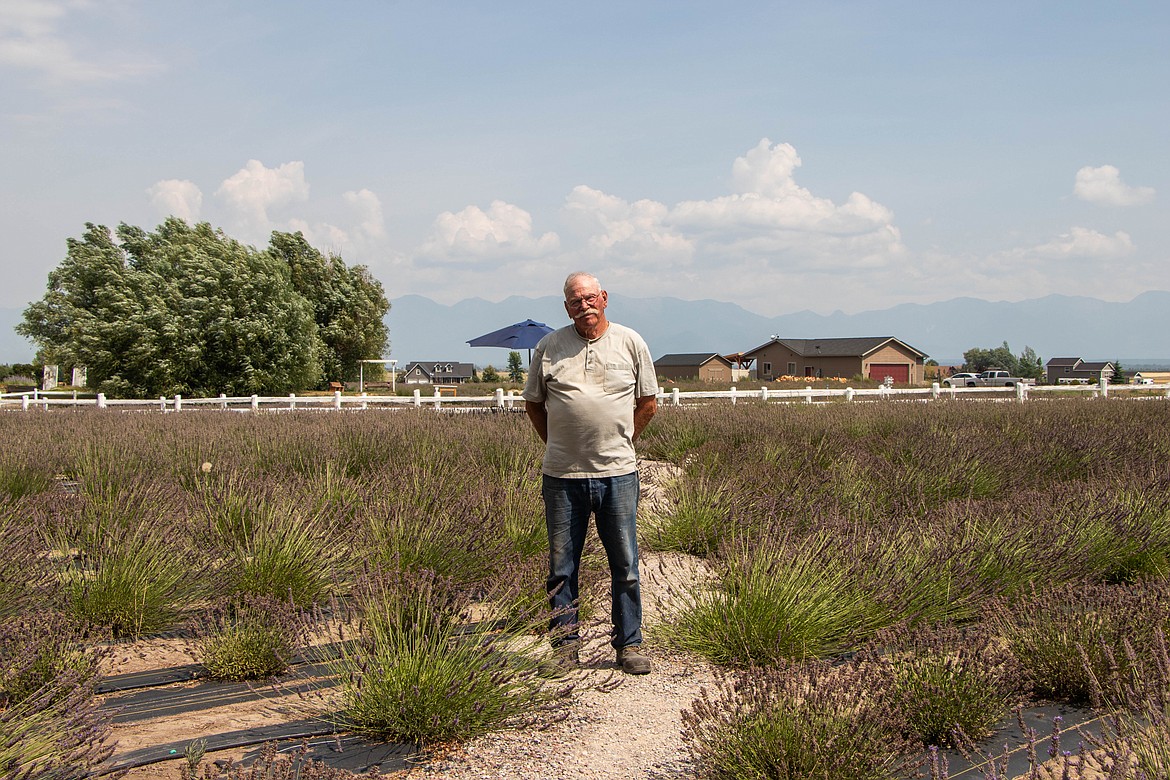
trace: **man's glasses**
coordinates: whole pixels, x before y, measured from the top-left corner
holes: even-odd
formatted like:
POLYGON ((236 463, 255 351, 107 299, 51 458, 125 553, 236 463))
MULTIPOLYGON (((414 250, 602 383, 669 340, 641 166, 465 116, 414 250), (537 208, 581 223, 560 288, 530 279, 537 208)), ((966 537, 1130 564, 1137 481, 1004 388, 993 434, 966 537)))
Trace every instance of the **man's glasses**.
POLYGON ((600 296, 600 292, 566 300, 568 304, 571 308, 579 308, 585 306, 591 306, 597 301, 600 296))

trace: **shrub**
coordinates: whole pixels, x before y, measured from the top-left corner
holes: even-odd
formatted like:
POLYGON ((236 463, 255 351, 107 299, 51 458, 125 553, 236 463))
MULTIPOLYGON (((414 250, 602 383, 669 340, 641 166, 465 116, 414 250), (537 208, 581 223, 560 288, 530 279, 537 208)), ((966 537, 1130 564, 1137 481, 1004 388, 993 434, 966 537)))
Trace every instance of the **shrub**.
POLYGON ((93 680, 70 670, 58 675, 24 699, 0 710, 0 776, 41 780, 61 780, 90 776, 92 770, 113 753, 113 745, 108 743, 109 722, 98 713, 94 695, 93 680))
POLYGON ((245 596, 239 600, 222 605, 208 614, 198 629, 204 634, 197 647, 198 658, 212 678, 231 680, 254 680, 278 676, 287 670, 290 660, 304 643, 305 620, 290 604, 259 596, 245 596))
POLYGON ((914 735, 925 745, 956 747, 981 739, 1010 712, 1024 702, 1027 682, 1020 665, 1002 641, 988 636, 974 628, 964 631, 951 627, 909 629, 903 627, 878 633, 866 655, 874 662, 890 667, 893 701, 901 710, 914 735))
POLYGON ((1158 580, 1126 585, 1115 585, 1088 583, 1034 591, 1017 599, 996 599, 988 605, 985 618, 989 629, 1006 638, 1013 653, 1026 668, 1037 694, 1077 702, 1091 700, 1095 679, 1101 681, 1119 674, 1127 678, 1134 669, 1124 650, 1125 641, 1131 641, 1139 655, 1150 652, 1150 631, 1170 629, 1170 582, 1158 580))
POLYGON ((467 603, 450 582, 427 572, 398 572, 375 574, 361 583, 357 597, 364 624, 363 636, 354 647, 346 650, 339 666, 345 706, 339 716, 344 727, 380 738, 430 744, 451 740, 465 740, 499 728, 521 726, 562 707, 571 688, 551 685, 536 675, 539 661, 534 634, 498 635, 488 621, 464 624, 463 610, 467 603))
POLYGON ((14 704, 27 700, 46 686, 67 674, 84 684, 96 677, 99 654, 85 648, 86 642, 92 642, 94 638, 76 624, 54 613, 46 612, 27 615, 0 623, 0 707, 3 703, 14 704))
POLYGON ((684 742, 696 763, 700 777, 715 780, 774 778, 778 780, 888 780, 907 767, 911 743, 904 737, 905 725, 889 697, 880 667, 848 665, 834 668, 822 662, 808 662, 801 665, 749 670, 721 681, 713 696, 707 690, 682 713, 684 742))
POLYGON ((108 628, 115 637, 135 636, 173 626, 199 586, 198 564, 169 538, 165 528, 140 528, 131 530, 111 530, 103 539, 89 539, 76 563, 67 555, 61 557, 61 589, 65 610, 79 620, 108 628))
POLYGON ((691 476, 687 474, 670 483, 666 490, 669 507, 660 517, 655 518, 646 532, 647 546, 655 550, 683 552, 706 557, 715 550, 729 529, 731 491, 718 481, 704 475, 691 476))
POLYGON ((670 623, 658 628, 665 640, 681 648, 701 654, 716 663, 740 666, 765 665, 784 659, 795 660, 828 656, 846 649, 850 639, 867 636, 889 621, 888 614, 863 587, 866 573, 850 549, 850 545, 826 530, 806 537, 770 535, 736 539, 718 565, 723 568, 716 586, 684 598, 688 601, 670 623))

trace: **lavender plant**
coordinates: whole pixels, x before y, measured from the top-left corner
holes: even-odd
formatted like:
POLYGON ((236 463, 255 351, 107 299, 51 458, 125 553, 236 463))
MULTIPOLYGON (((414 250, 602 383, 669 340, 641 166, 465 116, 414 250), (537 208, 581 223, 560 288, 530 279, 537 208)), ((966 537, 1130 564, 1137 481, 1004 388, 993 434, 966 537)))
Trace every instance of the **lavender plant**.
POLYGON ((747 670, 722 680, 713 694, 707 690, 682 713, 683 739, 696 764, 699 777, 714 780, 774 778, 781 780, 892 780, 910 768, 913 743, 905 736, 907 728, 885 682, 883 669, 870 665, 847 665, 835 667, 819 662, 809 662, 797 665, 747 670))
MULTIPOLYGON (((362 640, 346 651, 338 666, 343 686, 344 706, 338 717, 346 727, 381 738, 431 745, 448 740, 465 740, 493 730, 530 724, 543 717, 554 717, 567 701, 572 686, 553 686, 537 675, 539 640, 532 631, 507 635, 497 634, 490 621, 465 622, 466 597, 451 581, 424 571, 375 574, 360 584, 357 597, 364 625, 362 640)), ((507 600, 508 592, 496 591, 494 604, 507 600)))
POLYGON ((892 701, 901 709, 914 735, 925 745, 955 747, 958 740, 978 740, 989 734, 992 728, 1026 701, 1028 682, 1021 665, 1002 641, 983 632, 976 625, 964 630, 951 626, 909 628, 904 625, 879 632, 863 655, 869 662, 887 666, 890 671, 892 701))
POLYGON ((306 615, 289 603, 262 596, 245 595, 237 599, 219 604, 207 612, 197 623, 196 628, 200 638, 197 644, 197 657, 213 678, 231 680, 256 680, 278 676, 287 670, 291 659, 306 644, 309 622, 306 615))

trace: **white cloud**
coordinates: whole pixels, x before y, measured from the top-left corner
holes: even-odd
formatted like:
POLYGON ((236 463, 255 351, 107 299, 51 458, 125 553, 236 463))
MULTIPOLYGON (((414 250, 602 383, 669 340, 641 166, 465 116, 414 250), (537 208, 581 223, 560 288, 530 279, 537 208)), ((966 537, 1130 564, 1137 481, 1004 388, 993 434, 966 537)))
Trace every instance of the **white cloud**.
POLYGON ((176 216, 190 223, 198 222, 202 205, 202 193, 199 187, 189 180, 168 179, 159 181, 146 190, 151 202, 163 216, 176 216))
POLYGON ((382 206, 380 198, 373 192, 364 188, 358 191, 348 191, 343 194, 343 198, 353 209, 357 214, 360 221, 359 228, 364 235, 371 239, 380 239, 385 238, 385 226, 382 206))
POLYGON ((216 193, 235 213, 240 223, 252 234, 248 238, 255 239, 257 233, 265 234, 272 228, 269 210, 291 203, 308 201, 310 187, 304 177, 304 162, 297 161, 285 163, 275 168, 268 168, 255 159, 248 161, 246 166, 223 182, 216 193))
POLYGON ((1112 206, 1129 206, 1145 204, 1153 200, 1156 193, 1152 187, 1132 187, 1122 182, 1119 170, 1110 164, 1098 167, 1086 166, 1077 171, 1074 189, 1074 194, 1080 199, 1096 204, 1112 206))
MULTIPOLYGON (((91 10, 98 13, 107 12, 107 7, 78 0, 55 1, 51 0, 5 0, 0 6, 0 65, 39 73, 56 83, 92 83, 137 77, 160 69, 160 64, 139 54, 128 54, 110 46, 109 40, 101 40, 89 56, 78 50, 84 48, 84 40, 68 37, 61 29, 68 17, 91 10)), ((79 27, 86 29, 84 21, 79 27)))
POLYGON ((627 257, 642 257, 682 261, 690 258, 694 250, 693 242, 669 228, 665 223, 670 210, 663 204, 645 198, 632 203, 584 185, 579 185, 573 189, 567 198, 563 210, 564 219, 585 239, 591 256, 602 257, 615 251, 627 257))
POLYGON ((437 260, 464 261, 469 259, 523 257, 537 257, 557 250, 561 244, 557 233, 549 232, 536 236, 533 231, 531 214, 520 207, 497 200, 492 202, 486 212, 477 206, 469 206, 457 213, 444 212, 435 219, 430 237, 420 250, 427 256, 437 260))
POLYGON ((1135 248, 1130 236, 1122 231, 1118 231, 1111 236, 1086 228, 1073 226, 1070 231, 1032 249, 1033 253, 1041 257, 1053 259, 1070 258, 1095 258, 1102 259, 1123 257, 1133 252, 1135 248))

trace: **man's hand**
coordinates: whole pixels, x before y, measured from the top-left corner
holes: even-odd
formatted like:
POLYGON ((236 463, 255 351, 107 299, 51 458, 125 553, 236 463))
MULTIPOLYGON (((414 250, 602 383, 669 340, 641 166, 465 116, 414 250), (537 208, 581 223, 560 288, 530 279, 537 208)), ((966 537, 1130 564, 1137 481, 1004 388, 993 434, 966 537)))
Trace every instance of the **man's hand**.
POLYGON ((636 399, 634 411, 634 427, 633 440, 637 440, 644 429, 649 423, 657 410, 657 401, 656 396, 652 395, 636 399))

